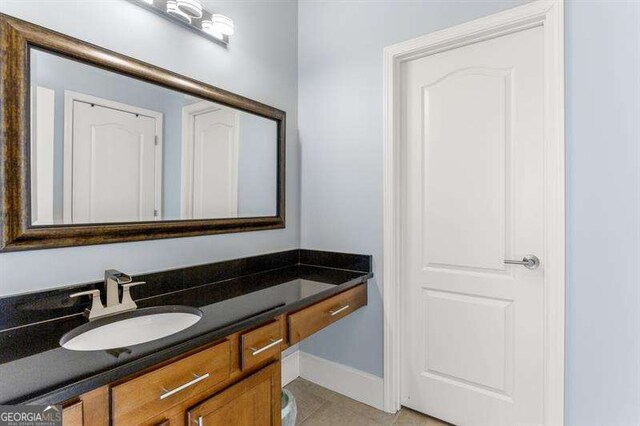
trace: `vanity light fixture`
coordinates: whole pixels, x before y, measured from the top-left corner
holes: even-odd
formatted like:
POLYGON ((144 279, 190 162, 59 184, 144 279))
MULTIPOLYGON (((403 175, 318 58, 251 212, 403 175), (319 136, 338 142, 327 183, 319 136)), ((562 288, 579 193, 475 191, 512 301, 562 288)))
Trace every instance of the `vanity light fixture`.
POLYGON ((229 36, 233 35, 235 30, 233 20, 225 15, 212 13, 206 10, 203 6, 201 0, 127 0, 170 21, 213 41, 225 46, 229 43, 229 36))

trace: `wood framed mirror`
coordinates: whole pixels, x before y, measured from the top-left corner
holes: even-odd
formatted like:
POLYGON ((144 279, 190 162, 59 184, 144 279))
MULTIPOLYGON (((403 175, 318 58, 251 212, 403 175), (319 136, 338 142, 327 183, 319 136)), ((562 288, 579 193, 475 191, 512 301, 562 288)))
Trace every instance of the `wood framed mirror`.
POLYGON ((6 15, 0 15, 0 105, 1 135, 0 170, 2 219, 0 251, 12 251, 285 228, 285 112, 275 108, 169 71, 6 15))

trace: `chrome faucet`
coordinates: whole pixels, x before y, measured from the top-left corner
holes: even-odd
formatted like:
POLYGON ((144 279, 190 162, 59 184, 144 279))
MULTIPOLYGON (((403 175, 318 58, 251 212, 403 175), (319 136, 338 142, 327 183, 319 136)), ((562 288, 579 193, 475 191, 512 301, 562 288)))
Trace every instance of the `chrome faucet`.
POLYGON ((106 306, 108 307, 117 305, 119 302, 119 286, 125 284, 131 283, 132 279, 129 275, 113 269, 105 271, 104 275, 105 279, 104 279, 106 290, 106 306))
POLYGON ((100 318, 118 313, 134 310, 138 307, 131 297, 130 288, 138 285, 145 284, 145 282, 133 282, 132 278, 128 275, 116 270, 111 269, 105 271, 105 274, 106 306, 103 305, 100 299, 100 290, 96 289, 72 294, 68 297, 73 298, 88 295, 92 297, 92 303, 91 307, 88 311, 88 317, 90 321, 100 318), (119 299, 119 287, 122 286, 123 292, 121 302, 119 299))

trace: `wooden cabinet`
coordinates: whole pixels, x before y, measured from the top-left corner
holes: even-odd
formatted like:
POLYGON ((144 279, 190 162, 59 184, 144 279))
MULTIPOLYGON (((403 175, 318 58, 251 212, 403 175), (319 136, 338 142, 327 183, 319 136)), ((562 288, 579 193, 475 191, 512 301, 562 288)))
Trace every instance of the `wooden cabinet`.
POLYGON ((323 328, 348 315, 354 311, 367 304, 367 300, 366 283, 358 286, 317 303, 295 313, 289 315, 288 319, 289 331, 289 344, 295 344, 323 328))
POLYGON ((257 426, 280 425, 281 420, 280 413, 280 363, 276 361, 258 372, 199 404, 187 412, 188 424, 200 426, 257 426))

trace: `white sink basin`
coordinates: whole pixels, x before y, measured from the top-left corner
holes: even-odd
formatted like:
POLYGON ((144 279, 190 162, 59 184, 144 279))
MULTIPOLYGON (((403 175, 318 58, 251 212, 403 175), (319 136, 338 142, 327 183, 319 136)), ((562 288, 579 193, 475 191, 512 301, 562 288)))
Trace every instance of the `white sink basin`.
POLYGON ((202 313, 198 309, 182 306, 169 306, 163 307, 141 309, 93 321, 76 328, 65 334, 60 341, 61 347, 76 351, 86 351, 105 350, 126 347, 159 339, 182 331, 198 322, 202 317, 202 313))

